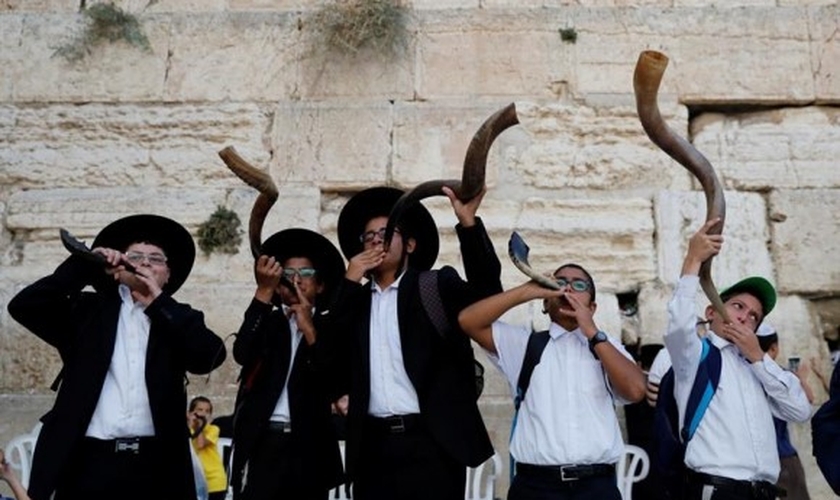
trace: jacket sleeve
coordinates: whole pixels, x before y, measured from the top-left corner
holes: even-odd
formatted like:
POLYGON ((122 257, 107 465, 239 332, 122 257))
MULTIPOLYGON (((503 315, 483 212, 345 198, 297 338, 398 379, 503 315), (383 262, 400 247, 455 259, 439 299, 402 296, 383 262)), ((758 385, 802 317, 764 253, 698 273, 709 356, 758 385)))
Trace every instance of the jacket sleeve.
POLYGON ((73 330, 66 326, 78 311, 83 297, 88 294, 82 292, 84 287, 95 282, 98 275, 104 275, 100 267, 77 257, 70 257, 60 264, 53 274, 47 276, 26 287, 13 297, 7 306, 9 313, 13 318, 40 338, 61 351, 73 342, 69 335, 73 330))
POLYGON ((195 374, 207 374, 222 364, 226 357, 226 350, 223 340, 206 326, 203 313, 191 307, 187 304, 180 303, 167 294, 161 294, 144 310, 151 321, 150 335, 159 335, 158 340, 166 343, 180 342, 185 356, 185 366, 188 372, 195 374))
POLYGON ((252 367, 261 356, 266 346, 265 332, 270 328, 270 315, 274 306, 253 299, 246 310, 240 327, 233 345, 233 352, 234 360, 243 367, 252 367))
POLYGON ((501 264, 481 218, 476 218, 476 224, 470 228, 466 228, 458 224, 456 230, 459 239, 466 279, 472 289, 482 298, 502 292, 501 275, 501 264))

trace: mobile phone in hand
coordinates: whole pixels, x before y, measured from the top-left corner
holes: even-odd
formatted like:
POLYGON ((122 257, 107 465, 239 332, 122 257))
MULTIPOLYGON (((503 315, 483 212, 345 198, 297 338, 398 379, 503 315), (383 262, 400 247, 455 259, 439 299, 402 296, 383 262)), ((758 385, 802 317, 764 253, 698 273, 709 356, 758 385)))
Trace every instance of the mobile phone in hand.
POLYGON ((788 367, 791 372, 797 372, 799 368, 800 364, 800 357, 789 357, 788 360, 788 367))

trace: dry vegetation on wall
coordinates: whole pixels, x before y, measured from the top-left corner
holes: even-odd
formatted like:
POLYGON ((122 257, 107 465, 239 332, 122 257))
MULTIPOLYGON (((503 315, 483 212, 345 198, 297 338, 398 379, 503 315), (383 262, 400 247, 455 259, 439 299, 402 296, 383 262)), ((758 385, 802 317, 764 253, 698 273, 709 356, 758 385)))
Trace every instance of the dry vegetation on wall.
POLYGON ((242 228, 241 230, 241 222, 237 214, 233 211, 222 206, 218 206, 216 210, 209 218, 209 219, 201 224, 198 230, 198 238, 199 246, 206 256, 215 251, 227 254, 236 254, 241 241, 242 228))
POLYGON ((147 52, 151 52, 151 47, 139 21, 134 15, 128 13, 111 3, 98 3, 82 9, 81 13, 85 19, 85 26, 82 31, 74 36, 71 41, 57 48, 53 56, 60 56, 70 62, 76 62, 81 60, 92 52, 93 48, 104 43, 113 43, 121 40, 136 48, 147 52))
POLYGON ((309 18, 308 23, 312 27, 315 45, 325 50, 354 54, 364 49, 368 49, 385 54, 396 54, 406 46, 408 35, 407 25, 408 9, 400 0, 333 0, 315 11, 309 18))

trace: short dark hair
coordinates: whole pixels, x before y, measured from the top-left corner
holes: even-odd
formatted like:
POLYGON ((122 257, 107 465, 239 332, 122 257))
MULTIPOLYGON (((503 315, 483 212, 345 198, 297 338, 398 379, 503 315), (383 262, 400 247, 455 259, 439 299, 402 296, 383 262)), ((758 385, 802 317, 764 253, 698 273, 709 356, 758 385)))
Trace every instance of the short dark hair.
POLYGON ((778 338, 778 334, 774 333, 773 334, 762 336, 758 336, 759 345, 763 352, 768 352, 773 345, 777 344, 779 340, 778 338))
POLYGON ((580 265, 575 263, 566 263, 557 268, 552 275, 556 275, 560 271, 567 268, 572 268, 580 270, 585 276, 590 285, 590 289, 591 301, 595 303, 596 293, 596 287, 593 279, 590 273, 584 268, 580 265))
POLYGON ((189 410, 190 412, 194 411, 198 403, 202 402, 207 403, 210 407, 211 414, 213 410, 213 405, 209 398, 202 396, 196 396, 190 401, 189 406, 189 410))

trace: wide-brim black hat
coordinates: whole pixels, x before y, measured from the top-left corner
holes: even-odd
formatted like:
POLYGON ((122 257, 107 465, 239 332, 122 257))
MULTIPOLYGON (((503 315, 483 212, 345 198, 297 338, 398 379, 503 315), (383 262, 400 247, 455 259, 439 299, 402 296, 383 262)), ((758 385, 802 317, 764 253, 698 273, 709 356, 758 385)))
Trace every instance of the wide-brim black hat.
POLYGON ((345 267, 344 260, 335 245, 328 239, 322 235, 311 230, 300 228, 290 228, 275 233, 262 244, 261 253, 273 257, 281 264, 288 259, 294 257, 304 257, 310 260, 317 271, 320 282, 324 284, 328 290, 335 286, 345 273, 345 267))
POLYGON ((144 242, 160 247, 166 255, 170 274, 169 280, 162 289, 170 295, 175 293, 183 284, 191 271, 195 258, 195 244, 191 235, 182 225, 171 219, 161 216, 149 214, 140 214, 126 217, 113 222, 107 226, 98 234, 93 243, 92 248, 98 247, 111 248, 123 252, 133 243, 144 242))
MULTIPOLYGON (((341 250, 348 260, 362 251, 363 245, 359 236, 364 232, 366 223, 374 217, 388 216, 392 208, 404 192, 396 188, 381 186, 366 189, 354 195, 343 207, 338 219, 337 228, 341 250)), ((409 231, 416 241, 416 248, 409 258, 411 266, 420 270, 429 270, 436 261, 439 250, 439 240, 438 229, 432 216, 419 201, 407 210, 400 224, 409 231)))

